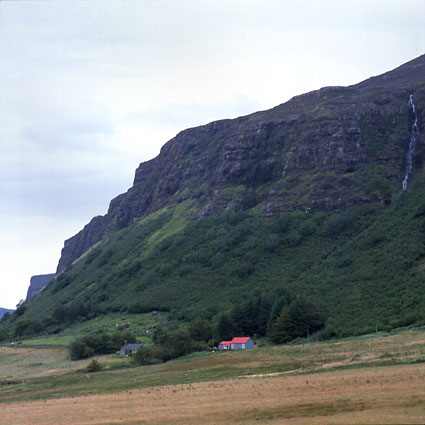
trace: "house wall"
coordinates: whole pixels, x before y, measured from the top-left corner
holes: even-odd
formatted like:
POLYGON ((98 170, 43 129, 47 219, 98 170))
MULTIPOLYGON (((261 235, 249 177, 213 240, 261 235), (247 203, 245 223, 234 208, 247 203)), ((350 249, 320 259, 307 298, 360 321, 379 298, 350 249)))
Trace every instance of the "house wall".
POLYGON ((250 339, 249 339, 246 344, 246 347, 244 348, 249 349, 253 349, 254 347, 254 341, 250 339))
POLYGON ((254 348, 254 342, 250 339, 245 343, 232 343, 230 348, 234 350, 241 349, 250 349, 254 348))

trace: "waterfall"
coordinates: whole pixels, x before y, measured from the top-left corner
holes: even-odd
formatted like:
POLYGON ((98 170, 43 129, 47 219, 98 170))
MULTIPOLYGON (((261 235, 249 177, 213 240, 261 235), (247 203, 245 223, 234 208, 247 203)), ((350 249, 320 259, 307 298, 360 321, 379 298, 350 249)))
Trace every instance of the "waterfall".
POLYGON ((418 134, 417 117, 416 109, 413 101, 413 97, 412 93, 409 97, 408 106, 411 110, 414 117, 414 121, 412 125, 411 130, 409 146, 408 150, 406 154, 406 170, 404 179, 402 183, 402 189, 407 191, 408 184, 408 180, 413 168, 413 157, 415 150, 416 146, 416 142, 418 134))

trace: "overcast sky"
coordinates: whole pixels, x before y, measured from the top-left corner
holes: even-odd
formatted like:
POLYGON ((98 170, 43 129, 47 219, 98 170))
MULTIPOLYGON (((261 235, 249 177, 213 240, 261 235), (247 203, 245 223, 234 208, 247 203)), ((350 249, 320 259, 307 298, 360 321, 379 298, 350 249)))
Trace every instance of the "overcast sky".
POLYGON ((130 187, 138 164, 157 155, 161 146, 181 130, 218 119, 236 117, 283 103, 293 96, 328 85, 349 85, 394 68, 425 52, 425 2, 421 0, 296 0, 247 0, 33 1, 0 1, 0 307, 13 308, 25 296, 32 275, 54 272, 65 240, 79 231, 93 216, 105 214, 110 200, 130 187))

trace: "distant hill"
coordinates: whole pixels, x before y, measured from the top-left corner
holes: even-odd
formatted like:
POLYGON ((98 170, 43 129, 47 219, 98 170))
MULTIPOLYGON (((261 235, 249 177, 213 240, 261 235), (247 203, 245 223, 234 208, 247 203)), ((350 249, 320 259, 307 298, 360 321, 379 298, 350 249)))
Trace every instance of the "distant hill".
POLYGON ((237 307, 256 315, 270 313, 286 291, 313 301, 325 318, 327 335, 349 335, 416 324, 425 324, 425 205, 424 146, 425 88, 425 55, 396 69, 349 87, 328 87, 296 97, 272 109, 232 120, 223 120, 183 131, 163 146, 157 157, 140 165, 136 172, 133 186, 125 193, 112 200, 107 215, 94 218, 76 235, 65 242, 56 276, 38 296, 25 303, 5 326, 16 335, 56 329, 74 321, 86 320, 111 311, 140 312, 155 310, 169 311, 172 318, 185 321, 200 316, 217 324, 223 312, 235 313, 237 307))
POLYGON ((15 310, 10 309, 0 308, 0 320, 6 312, 11 313, 15 310))

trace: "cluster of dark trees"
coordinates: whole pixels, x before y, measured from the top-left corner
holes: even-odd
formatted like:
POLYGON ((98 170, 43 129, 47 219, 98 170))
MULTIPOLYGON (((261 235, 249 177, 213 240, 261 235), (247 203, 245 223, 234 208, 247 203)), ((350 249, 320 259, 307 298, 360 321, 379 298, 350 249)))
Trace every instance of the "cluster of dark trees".
POLYGON ((65 328, 79 321, 90 320, 96 316, 96 311, 89 306, 78 302, 74 302, 69 305, 60 305, 55 308, 51 315, 47 315, 41 320, 31 318, 27 318, 24 314, 27 309, 27 301, 21 300, 13 314, 5 313, 0 320, 0 325, 9 321, 15 325, 9 328, 9 332, 0 328, 0 340, 12 337, 19 338, 37 335, 43 332, 51 334, 58 333, 65 328))
POLYGON ((322 328, 324 324, 324 320, 316 306, 312 302, 300 297, 292 297, 286 290, 278 290, 274 294, 254 296, 238 304, 229 312, 221 314, 215 326, 199 316, 192 320, 188 329, 170 329, 165 327, 157 328, 153 336, 153 344, 140 347, 135 357, 136 362, 142 365, 164 362, 178 357, 216 345, 222 340, 228 340, 236 336, 266 336, 274 343, 280 344, 289 342, 297 338, 306 337, 322 328))
POLYGON ((210 324, 207 320, 197 317, 190 323, 189 329, 175 329, 164 327, 160 327, 155 330, 153 336, 153 344, 141 346, 134 357, 135 361, 141 365, 151 364, 165 362, 172 359, 177 358, 195 351, 200 351, 213 346, 212 333, 212 329, 210 324))
POLYGON ((306 337, 322 328, 324 324, 324 319, 315 305, 310 301, 302 297, 294 297, 284 289, 280 289, 271 294, 265 294, 252 297, 238 304, 228 313, 223 313, 220 317, 216 329, 216 334, 219 339, 224 340, 231 339, 235 336, 267 336, 273 343, 286 343, 297 338, 306 337))
POLYGON ((171 330, 164 327, 155 330, 153 337, 153 344, 141 346, 134 356, 134 359, 138 364, 143 365, 159 363, 183 356, 192 352, 203 348, 193 340, 189 331, 184 329, 171 330))
POLYGON ((136 342, 135 337, 130 331, 120 331, 112 333, 101 331, 79 337, 73 340, 69 346, 70 356, 72 360, 77 360, 90 357, 94 355, 109 354, 118 351, 126 342, 131 343, 136 342))

